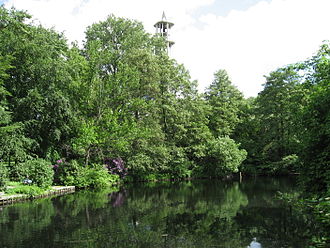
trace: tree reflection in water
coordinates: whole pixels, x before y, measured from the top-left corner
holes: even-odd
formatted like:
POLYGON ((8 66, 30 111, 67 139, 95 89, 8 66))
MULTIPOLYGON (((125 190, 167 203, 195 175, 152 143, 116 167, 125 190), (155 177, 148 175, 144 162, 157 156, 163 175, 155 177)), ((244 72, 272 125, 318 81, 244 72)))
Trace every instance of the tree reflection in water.
POLYGON ((97 192, 91 191, 81 191, 70 195, 20 204, 4 208, 0 213, 0 242, 3 247, 123 247, 230 247, 253 248, 258 244, 263 247, 308 247, 308 241, 319 232, 311 217, 301 212, 293 211, 276 200, 274 196, 278 190, 285 192, 295 192, 294 184, 287 180, 261 179, 246 181, 241 184, 237 182, 205 181, 172 182, 149 184, 134 184, 116 192, 109 190, 97 192), (250 241, 257 236, 258 240, 250 241))
POLYGON ((110 193, 109 196, 111 202, 113 207, 118 207, 122 206, 125 200, 125 195, 126 191, 124 190, 120 190, 122 191, 114 192, 110 193))

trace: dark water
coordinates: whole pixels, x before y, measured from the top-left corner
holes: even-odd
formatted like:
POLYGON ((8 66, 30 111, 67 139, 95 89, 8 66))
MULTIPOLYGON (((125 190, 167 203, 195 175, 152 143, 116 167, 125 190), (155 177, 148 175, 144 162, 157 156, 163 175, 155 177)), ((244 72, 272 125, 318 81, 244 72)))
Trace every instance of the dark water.
POLYGON ((108 190, 100 192, 82 191, 72 194, 55 198, 23 203, 0 208, 0 248, 11 247, 111 247, 203 247, 246 248, 255 237, 258 245, 254 247, 270 248, 289 247, 304 248, 318 230, 309 216, 282 203, 276 197, 277 191, 295 193, 295 185, 292 179, 251 178, 244 180, 241 184, 237 182, 205 181, 173 182, 149 184, 138 184, 125 187, 118 192, 112 193, 108 190))

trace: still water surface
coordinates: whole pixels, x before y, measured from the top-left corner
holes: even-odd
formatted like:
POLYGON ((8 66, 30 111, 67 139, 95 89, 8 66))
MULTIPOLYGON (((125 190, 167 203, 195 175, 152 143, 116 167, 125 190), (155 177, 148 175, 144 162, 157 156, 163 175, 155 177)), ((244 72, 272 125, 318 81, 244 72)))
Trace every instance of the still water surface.
POLYGON ((193 181, 127 185, 119 191, 112 193, 108 190, 99 192, 83 191, 68 195, 54 198, 28 202, 0 208, 0 247, 41 247, 75 247, 79 248, 88 247, 117 247, 121 248, 138 247, 144 248, 153 247, 209 247, 238 248, 257 247, 268 248, 291 247, 304 248, 317 230, 309 216, 291 208, 277 200, 276 195, 278 191, 294 193, 296 189, 294 180, 286 178, 279 179, 269 178, 249 178, 242 182, 202 181, 193 181))

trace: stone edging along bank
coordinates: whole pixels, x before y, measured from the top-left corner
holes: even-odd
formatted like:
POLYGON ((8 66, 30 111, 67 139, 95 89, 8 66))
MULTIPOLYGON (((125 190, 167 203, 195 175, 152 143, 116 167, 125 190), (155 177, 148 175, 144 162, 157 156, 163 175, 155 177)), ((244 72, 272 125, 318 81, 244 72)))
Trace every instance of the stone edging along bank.
POLYGON ((31 196, 23 194, 7 195, 0 196, 0 206, 9 205, 18 202, 26 201, 28 200, 35 199, 52 196, 57 195, 62 195, 75 192, 75 186, 53 186, 51 190, 47 191, 44 193, 43 194, 31 197, 31 196))

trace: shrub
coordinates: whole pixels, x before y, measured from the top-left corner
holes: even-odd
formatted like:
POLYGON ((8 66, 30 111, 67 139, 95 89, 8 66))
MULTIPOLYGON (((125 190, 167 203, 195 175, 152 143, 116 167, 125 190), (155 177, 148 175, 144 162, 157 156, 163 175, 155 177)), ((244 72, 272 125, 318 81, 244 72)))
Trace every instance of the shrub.
POLYGON ((72 160, 68 162, 63 159, 61 159, 56 161, 57 162, 53 165, 54 173, 54 183, 58 185, 68 185, 75 186, 76 182, 75 183, 76 179, 79 175, 80 166, 76 160, 72 160))
POLYGON ((119 180, 119 175, 109 174, 107 169, 100 165, 93 165, 95 166, 87 167, 81 167, 78 172, 78 175, 75 181, 75 186, 79 187, 80 188, 102 188, 113 185, 114 184, 119 180))
POLYGON ((128 161, 127 162, 128 167, 130 171, 130 175, 137 178, 141 177, 143 175, 147 175, 151 173, 155 170, 152 166, 152 162, 153 162, 152 158, 145 154, 141 153, 138 153, 131 157, 130 157, 128 161))
POLYGON ((207 155, 204 159, 204 172, 206 176, 222 177, 232 173, 238 172, 239 167, 246 157, 247 153, 244 149, 239 149, 239 145, 235 143, 235 141, 228 137, 221 137, 209 142, 208 146, 207 155))
POLYGON ((40 187, 45 188, 52 185, 54 173, 50 162, 47 161, 42 159, 33 159, 19 164, 16 167, 16 172, 19 179, 21 181, 28 178, 28 179, 32 180, 32 184, 36 185, 40 187))
POLYGON ((63 159, 59 160, 53 165, 54 175, 54 182, 59 185, 68 185, 75 186, 79 188, 102 188, 113 184, 119 180, 119 176, 114 174, 109 174, 107 169, 100 165, 86 166, 81 166, 76 160, 72 160, 69 162, 67 162, 63 159))
POLYGON ((133 176, 135 179, 140 180, 141 176, 146 176, 150 174, 154 174, 160 172, 168 172, 169 168, 169 163, 171 159, 170 149, 160 142, 159 144, 143 144, 141 149, 136 150, 126 157, 126 165, 129 171, 129 175, 133 176))
POLYGON ((103 188, 109 186, 116 181, 117 175, 110 175, 107 170, 106 170, 101 167, 97 168, 90 168, 86 170, 86 174, 85 175, 87 179, 88 177, 88 186, 92 188, 103 188))
POLYGON ((170 173, 173 178, 189 178, 191 175, 191 170, 193 167, 193 162, 189 161, 185 153, 184 148, 180 147, 173 147, 171 151, 171 158, 169 170, 170 173))
POLYGON ((22 181, 26 178, 29 173, 29 170, 27 166, 25 166, 25 163, 14 163, 10 165, 9 169, 10 181, 22 181))
POLYGON ((127 169, 125 166, 123 159, 119 158, 108 158, 106 159, 105 160, 105 167, 111 174, 115 174, 121 177, 122 178, 126 176, 127 174, 127 169))
POLYGON ((6 166, 4 164, 0 163, 0 191, 4 189, 5 189, 8 177, 8 172, 6 166))

